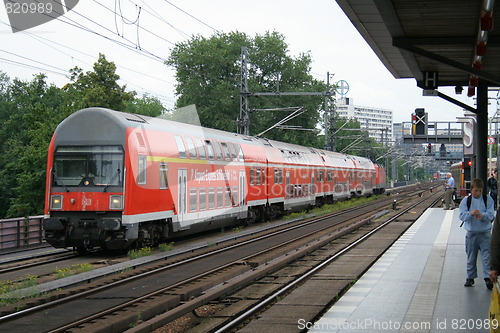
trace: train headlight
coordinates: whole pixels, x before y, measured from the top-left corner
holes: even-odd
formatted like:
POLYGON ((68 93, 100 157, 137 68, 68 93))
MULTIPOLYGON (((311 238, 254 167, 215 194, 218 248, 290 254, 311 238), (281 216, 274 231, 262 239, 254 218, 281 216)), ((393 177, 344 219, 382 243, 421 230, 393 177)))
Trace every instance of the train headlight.
POLYGON ((61 195, 52 195, 51 197, 50 208, 55 210, 62 209, 62 202, 63 196, 61 195))
POLYGON ((110 198, 110 209, 122 209, 123 207, 123 196, 121 195, 111 195, 110 198))

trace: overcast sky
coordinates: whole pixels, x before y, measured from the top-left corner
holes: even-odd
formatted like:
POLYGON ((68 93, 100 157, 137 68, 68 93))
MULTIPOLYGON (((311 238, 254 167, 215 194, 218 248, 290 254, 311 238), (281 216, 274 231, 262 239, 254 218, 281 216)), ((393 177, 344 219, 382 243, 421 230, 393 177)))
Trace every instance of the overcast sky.
MULTIPOLYGON (((240 31, 252 37, 270 30, 284 34, 292 58, 304 52, 310 52, 312 59, 312 73, 318 80, 326 80, 327 71, 334 74, 333 81, 346 80, 350 87, 347 96, 351 98, 355 105, 379 107, 392 110, 395 122, 410 121, 410 115, 417 108, 424 107, 429 114, 429 121, 455 121, 455 117, 463 115, 463 111, 458 107, 437 97, 424 97, 413 79, 395 79, 383 65, 341 10, 334 0, 176 0, 81 0, 74 9, 60 18, 22 32, 12 33, 5 8, 0 8, 0 69, 10 77, 31 80, 35 73, 46 72, 49 82, 61 86, 69 82, 68 70, 77 66, 88 72, 101 53, 118 66, 117 72, 128 89, 158 97, 167 108, 172 108, 175 102, 174 88, 175 82, 173 69, 163 65, 175 43, 187 40, 193 35, 211 36, 217 31, 223 32, 240 31)), ((474 100, 463 95, 457 98, 452 89, 439 88, 441 91, 470 105, 474 105, 474 100)), ((489 112, 493 112, 497 105, 492 105, 489 112)))

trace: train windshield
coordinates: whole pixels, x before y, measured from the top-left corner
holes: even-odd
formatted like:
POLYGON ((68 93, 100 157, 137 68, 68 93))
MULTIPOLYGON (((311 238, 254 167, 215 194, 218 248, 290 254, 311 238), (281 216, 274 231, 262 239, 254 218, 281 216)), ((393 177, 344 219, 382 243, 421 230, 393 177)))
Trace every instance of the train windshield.
POLYGON ((73 187, 78 186, 122 186, 123 182, 123 150, 121 146, 65 146, 57 148, 54 155, 53 182, 53 186, 73 187))

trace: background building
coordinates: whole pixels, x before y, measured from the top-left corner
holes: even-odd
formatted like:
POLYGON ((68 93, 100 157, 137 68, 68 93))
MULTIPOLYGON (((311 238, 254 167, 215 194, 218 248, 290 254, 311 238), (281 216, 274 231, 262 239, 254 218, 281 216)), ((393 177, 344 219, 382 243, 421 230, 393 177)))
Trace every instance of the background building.
POLYGON ((338 103, 336 107, 336 111, 339 118, 352 118, 357 120, 360 124, 361 129, 364 129, 368 131, 369 137, 381 143, 393 143, 393 113, 391 110, 366 106, 357 106, 352 104, 352 98, 342 98, 337 100, 338 103))

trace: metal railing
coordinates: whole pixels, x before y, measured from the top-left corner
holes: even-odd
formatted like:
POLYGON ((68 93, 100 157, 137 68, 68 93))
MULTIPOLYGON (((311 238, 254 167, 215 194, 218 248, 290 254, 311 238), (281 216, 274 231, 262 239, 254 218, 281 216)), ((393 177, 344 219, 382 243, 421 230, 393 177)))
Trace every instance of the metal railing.
POLYGON ((43 234, 42 223, 44 216, 40 215, 41 216, 17 217, 19 218, 0 219, 0 249, 5 249, 20 248, 35 245, 43 244, 43 234))

